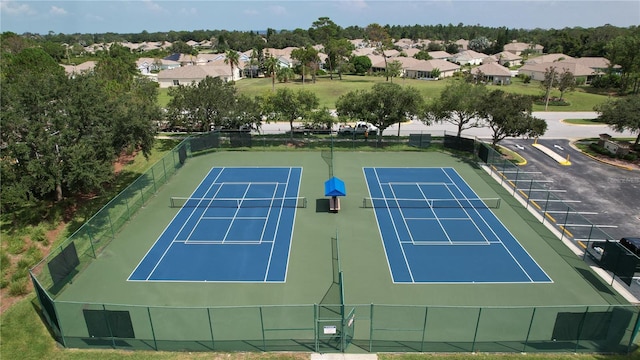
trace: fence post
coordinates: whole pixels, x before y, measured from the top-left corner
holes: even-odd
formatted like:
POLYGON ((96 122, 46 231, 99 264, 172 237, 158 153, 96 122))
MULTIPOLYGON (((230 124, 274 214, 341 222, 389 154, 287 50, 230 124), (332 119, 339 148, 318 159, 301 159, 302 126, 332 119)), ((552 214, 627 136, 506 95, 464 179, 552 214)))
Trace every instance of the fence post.
POLYGON ((424 352, 424 345, 426 332, 427 320, 428 310, 428 306, 425 306, 425 312, 423 324, 422 338, 421 341, 421 348, 420 352, 424 352))
POLYGON ((151 172, 152 180, 154 188, 154 195, 157 191, 157 188, 156 183, 154 169, 155 168, 151 167, 151 172))
POLYGON ((528 344, 528 342, 530 335, 534 319, 535 319, 536 307, 533 308, 533 309, 531 318, 527 334, 524 344, 522 352, 526 352, 526 348, 528 344))
POLYGON ((113 348, 116 349, 115 339, 111 327, 107 313, 106 306, 103 304, 102 303, 104 317, 106 322, 107 326, 111 339, 113 348))
POLYGON ((480 319, 481 319, 482 308, 480 306, 478 313, 478 315, 475 329, 473 341, 471 350, 473 354, 474 352, 475 354, 475 348, 477 337, 480 319))
POLYGON ((215 342, 214 337, 213 326, 211 318, 210 308, 207 307, 207 313, 210 331, 211 340, 212 344, 212 350, 215 351, 215 342))
POLYGON ((549 203, 550 191, 547 191, 547 196, 546 200, 545 205, 542 216, 542 224, 544 224, 547 212, 548 205, 549 203))
POLYGON ((371 303, 370 308, 370 326, 369 345, 369 353, 373 352, 372 351, 373 341, 374 316, 374 305, 375 304, 371 303))
POLYGON ((262 351, 266 352, 267 351, 266 346, 266 342, 264 324, 263 312, 263 308, 261 305, 259 308, 260 322, 261 326, 262 342, 263 346, 262 351))
POLYGON ((157 340, 155 334, 154 326, 153 325, 152 318, 150 310, 150 307, 147 307, 148 314, 151 331, 153 339, 154 345, 155 350, 158 351, 157 340))

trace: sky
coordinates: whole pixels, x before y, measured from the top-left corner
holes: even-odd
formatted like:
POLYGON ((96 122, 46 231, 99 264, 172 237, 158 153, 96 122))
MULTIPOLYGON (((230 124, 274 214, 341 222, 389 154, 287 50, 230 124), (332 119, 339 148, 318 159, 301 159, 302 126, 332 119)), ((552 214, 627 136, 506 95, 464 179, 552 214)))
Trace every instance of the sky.
POLYGON ((567 27, 595 27, 607 24, 623 27, 640 25, 640 0, 605 1, 564 0, 560 1, 538 0, 523 0, 519 1, 503 0, 492 1, 476 0, 292 0, 279 1, 261 0, 239 0, 231 1, 215 0, 185 1, 151 0, 101 0, 66 1, 62 0, 34 1, 0 0, 0 32, 10 31, 19 34, 27 32, 41 34, 56 33, 126 33, 209 30, 263 31, 268 28, 292 30, 298 28, 307 29, 320 17, 328 17, 342 28, 354 25, 364 27, 373 23, 396 25, 418 25, 457 24, 529 29, 559 29, 567 27))

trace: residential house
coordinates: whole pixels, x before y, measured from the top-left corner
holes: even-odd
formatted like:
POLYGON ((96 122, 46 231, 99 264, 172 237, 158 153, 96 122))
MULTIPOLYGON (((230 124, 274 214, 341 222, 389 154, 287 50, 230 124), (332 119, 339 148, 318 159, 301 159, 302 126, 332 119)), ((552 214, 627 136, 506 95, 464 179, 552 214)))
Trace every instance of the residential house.
POLYGON ((181 85, 188 85, 195 82, 197 83, 207 77, 217 77, 221 78, 225 81, 234 81, 241 78, 242 74, 242 67, 235 67, 233 76, 232 77, 230 65, 218 62, 213 62, 205 65, 193 66, 184 66, 168 70, 163 70, 158 73, 157 79, 161 88, 166 88, 181 85))
POLYGON ((96 65, 96 61, 87 61, 77 65, 61 65, 64 69, 66 74, 70 77, 74 77, 76 74, 80 74, 85 72, 89 72, 93 71, 96 65))
POLYGON ((458 45, 458 48, 462 51, 468 50, 468 47, 469 41, 464 39, 460 39, 454 42, 456 43, 454 44, 458 45))
MULTIPOLYGON (((582 57, 578 58, 566 62, 574 61, 579 64, 586 66, 592 69, 599 74, 603 74, 607 72, 610 67, 610 63, 609 60, 603 57, 582 57)), ((614 71, 619 71, 622 67, 619 65, 615 65, 612 67, 614 71)))
POLYGON ((419 51, 420 53, 420 49, 416 48, 410 48, 406 49, 403 49, 399 56, 402 56, 402 54, 406 55, 408 57, 414 57, 419 51))
MULTIPOLYGON (((453 76, 454 73, 460 69, 459 65, 441 59, 423 60, 419 60, 414 58, 404 57, 397 57, 386 61, 399 61, 402 65, 403 72, 402 76, 413 79, 435 79, 431 76, 434 69, 437 69, 441 72, 437 78, 441 78, 453 76)), ((380 57, 376 62, 372 62, 372 69, 374 72, 379 71, 384 71, 385 67, 384 58, 380 57)))
POLYGON ((551 54, 546 54, 544 55, 531 58, 525 61, 525 64, 531 64, 550 63, 558 61, 567 60, 573 60, 574 58, 570 56, 560 53, 555 53, 551 54))
POLYGON ((540 63, 526 64, 518 69, 518 74, 524 74, 530 76, 532 80, 544 81, 547 69, 555 67, 558 72, 563 72, 565 69, 570 72, 576 77, 585 79, 585 83, 589 83, 594 76, 596 76, 596 72, 592 69, 583 65, 573 62, 558 61, 560 62, 540 63))
POLYGON ((487 62, 496 62, 501 65, 509 64, 509 66, 518 66, 522 64, 523 58, 510 52, 504 51, 497 54, 494 54, 484 61, 487 62))
POLYGON ((511 73, 508 69, 501 65, 496 62, 489 63, 483 64, 471 70, 471 74, 475 76, 480 75, 484 77, 484 81, 497 85, 509 85, 511 82, 511 73))
POLYGON ((511 53, 518 56, 522 55, 523 52, 528 51, 534 54, 542 54, 544 47, 538 44, 533 44, 518 42, 514 40, 512 43, 504 44, 503 51, 511 53))
POLYGON ((453 56, 452 55, 445 51, 431 51, 427 53, 434 59, 448 60, 449 59, 453 56))
POLYGON ((161 59, 156 58, 140 57, 136 62, 137 69, 144 75, 152 74, 152 72, 176 68, 181 66, 179 62, 171 60, 161 59))
POLYGON ((408 49, 414 47, 414 41, 410 39, 404 38, 402 39, 400 39, 395 42, 394 45, 395 46, 402 49, 408 49))
POLYGON ((451 61, 463 66, 466 65, 478 65, 482 64, 483 60, 488 57, 488 55, 471 50, 465 50, 451 56, 450 61, 451 61))

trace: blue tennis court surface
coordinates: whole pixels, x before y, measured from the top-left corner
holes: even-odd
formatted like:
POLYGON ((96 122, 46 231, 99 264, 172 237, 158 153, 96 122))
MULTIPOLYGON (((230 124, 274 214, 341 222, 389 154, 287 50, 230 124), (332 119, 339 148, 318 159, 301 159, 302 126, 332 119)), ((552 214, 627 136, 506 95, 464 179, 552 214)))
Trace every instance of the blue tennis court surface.
POLYGON ((226 167, 222 168, 212 168, 194 192, 187 199, 172 198, 172 206, 180 207, 179 211, 129 277, 130 281, 194 281, 229 282, 285 282, 288 260, 302 172, 302 168, 274 167, 226 167))
POLYGON ((363 168, 371 199, 369 199, 378 223, 390 270, 394 283, 521 283, 552 282, 548 276, 492 212, 488 199, 480 199, 453 168, 363 168))

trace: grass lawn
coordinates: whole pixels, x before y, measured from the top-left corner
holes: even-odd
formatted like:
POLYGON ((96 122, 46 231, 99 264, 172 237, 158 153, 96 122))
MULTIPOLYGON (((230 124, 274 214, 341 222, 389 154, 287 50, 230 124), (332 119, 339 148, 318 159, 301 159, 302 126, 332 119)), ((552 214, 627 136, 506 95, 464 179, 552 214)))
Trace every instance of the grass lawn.
MULTIPOLYGON (((319 98, 321 107, 335 108, 335 103, 340 96, 354 90, 369 90, 375 83, 385 82, 385 78, 381 76, 367 76, 345 75, 340 81, 336 75, 332 81, 328 76, 318 77, 315 85, 310 81, 303 83, 299 79, 288 83, 275 83, 276 88, 287 87, 293 89, 302 89, 313 91, 319 98)), ((593 106, 607 101, 607 96, 590 93, 578 87, 574 92, 566 93, 563 97, 571 105, 567 106, 549 106, 548 111, 593 111, 593 106)), ((415 87, 424 97, 427 102, 437 97, 451 79, 445 79, 438 81, 429 81, 410 79, 394 78, 392 82, 405 86, 415 87)), ((271 78, 257 78, 251 79, 247 78, 236 82, 236 87, 239 93, 251 96, 256 96, 272 90, 271 78)), ((543 92, 537 80, 525 85, 520 78, 512 78, 512 84, 505 86, 487 85, 490 90, 499 89, 509 92, 530 95, 538 95, 542 96, 543 92)), ((168 89, 161 89, 158 101, 159 105, 164 107, 169 103, 168 89)), ((534 105, 533 111, 544 111, 544 105, 534 105)), ((551 96, 561 96, 558 90, 551 91, 551 96)))

